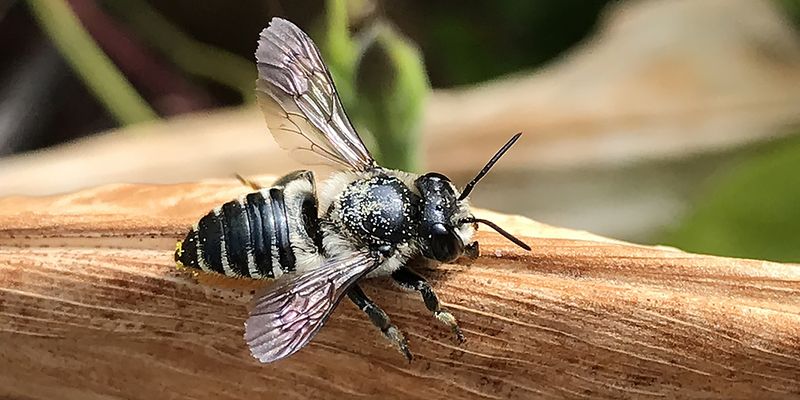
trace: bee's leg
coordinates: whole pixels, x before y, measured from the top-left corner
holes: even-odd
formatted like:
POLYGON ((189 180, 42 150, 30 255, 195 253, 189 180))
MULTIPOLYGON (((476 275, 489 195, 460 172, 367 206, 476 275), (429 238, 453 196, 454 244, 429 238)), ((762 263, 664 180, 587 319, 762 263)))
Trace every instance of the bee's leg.
POLYGON ((476 241, 473 242, 466 245, 464 251, 464 255, 470 260, 474 260, 478 258, 480 254, 479 245, 480 244, 476 241))
POLYGON ((402 287, 409 289, 418 291, 421 295, 427 308, 434 314, 435 318, 442 322, 451 329, 459 343, 463 343, 465 340, 464 336, 454 316, 448 310, 441 308, 438 298, 428 282, 421 276, 406 266, 402 266, 392 273, 392 278, 402 287))
POLYGON ((260 185, 255 182, 244 177, 237 173, 235 175, 238 180, 244 185, 249 187, 255 190, 261 190, 262 188, 260 185))
POLYGON ((392 324, 387 314, 369 298, 357 284, 351 287, 347 293, 348 297, 363 311, 367 314, 373 324, 380 329, 386 338, 390 340, 406 358, 409 362, 414 358, 408 348, 406 339, 399 329, 392 324))

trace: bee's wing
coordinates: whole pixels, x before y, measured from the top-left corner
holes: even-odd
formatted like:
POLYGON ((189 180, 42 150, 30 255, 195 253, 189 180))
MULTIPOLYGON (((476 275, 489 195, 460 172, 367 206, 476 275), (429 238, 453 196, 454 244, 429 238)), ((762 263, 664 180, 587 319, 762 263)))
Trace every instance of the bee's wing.
POLYGON ((278 144, 301 162, 312 163, 307 156, 316 154, 329 162, 359 171, 370 169, 377 165, 351 124, 341 104, 330 74, 321 57, 318 49, 309 37, 291 22, 278 18, 273 18, 269 26, 261 32, 256 55, 258 70, 257 92, 259 104, 264 114, 268 126, 278 144))
POLYGON ((287 357, 306 345, 319 330, 352 284, 376 267, 380 263, 377 259, 364 253, 344 260, 329 260, 319 267, 305 272, 294 274, 286 274, 268 287, 254 299, 249 317, 245 324, 245 338, 252 355, 264 363, 272 362, 287 357))

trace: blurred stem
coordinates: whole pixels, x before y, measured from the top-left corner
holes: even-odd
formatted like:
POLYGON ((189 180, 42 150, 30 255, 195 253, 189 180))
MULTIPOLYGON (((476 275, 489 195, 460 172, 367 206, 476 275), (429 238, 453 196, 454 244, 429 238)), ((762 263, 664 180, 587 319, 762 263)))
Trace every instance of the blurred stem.
POLYGON ((371 28, 361 32, 354 37, 350 34, 348 6, 358 6, 345 0, 327 0, 325 39, 322 41, 325 59, 333 77, 342 102, 360 136, 376 160, 385 167, 413 171, 418 168, 418 133, 422 109, 429 87, 421 55, 413 44, 384 22, 373 23, 371 28))
POLYGON ((377 38, 386 49, 397 71, 392 99, 394 103, 388 112, 389 118, 393 120, 392 141, 384 151, 384 154, 390 153, 386 150, 400 150, 390 152, 394 154, 392 162, 397 165, 402 165, 406 171, 418 171, 420 166, 419 155, 420 127, 425 101, 430 90, 430 86, 420 51, 398 33, 391 29, 385 28, 383 33, 377 38))
POLYGON ((356 87, 362 121, 375 135, 382 165, 391 168, 417 172, 419 166, 419 126, 425 102, 429 89, 428 81, 421 54, 415 46, 389 25, 383 22, 377 22, 364 36, 370 38, 358 67, 356 87))
POLYGON ((144 1, 129 1, 123 2, 115 0, 103 2, 105 6, 124 18, 132 24, 132 29, 150 45, 157 49, 175 65, 190 74, 222 84, 239 92, 244 102, 250 103, 255 101, 255 90, 256 70, 253 62, 244 59, 230 52, 196 41, 180 30, 148 3, 144 1))
POLYGON ((119 71, 113 63, 97 45, 82 25, 65 0, 27 0, 32 14, 44 31, 50 38, 63 56, 92 92, 120 124, 126 125, 156 119, 158 115, 119 71))
POLYGON ((326 35, 325 40, 326 60, 332 72, 336 70, 339 79, 343 85, 352 88, 356 56, 356 47, 350 35, 348 25, 349 21, 346 0, 327 0, 327 6, 326 35))
POLYGON ((376 136, 361 123, 363 119, 362 105, 356 95, 355 78, 357 62, 361 48, 349 33, 349 26, 348 5, 347 0, 326 0, 326 21, 324 41, 320 41, 324 58, 334 80, 338 94, 352 122, 359 131, 359 135, 376 160, 382 161, 382 157, 376 136))

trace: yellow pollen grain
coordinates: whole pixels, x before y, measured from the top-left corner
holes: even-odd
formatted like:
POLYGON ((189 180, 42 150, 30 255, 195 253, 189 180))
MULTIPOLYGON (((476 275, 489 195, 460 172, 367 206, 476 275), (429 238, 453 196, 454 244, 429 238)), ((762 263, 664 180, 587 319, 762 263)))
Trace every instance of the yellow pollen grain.
MULTIPOLYGON (((182 241, 178 241, 176 244, 176 248, 175 252, 178 256, 179 258, 182 254, 182 241)), ((186 267, 181 261, 176 259, 176 265, 177 269, 186 269, 186 267)))

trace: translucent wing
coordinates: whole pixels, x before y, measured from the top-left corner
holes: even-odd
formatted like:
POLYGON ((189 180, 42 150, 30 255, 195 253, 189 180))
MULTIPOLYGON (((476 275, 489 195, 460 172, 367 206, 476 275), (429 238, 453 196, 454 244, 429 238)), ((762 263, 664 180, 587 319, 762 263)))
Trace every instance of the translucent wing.
POLYGON ((360 171, 372 169, 376 164, 350 122, 337 95, 331 76, 312 40, 294 24, 279 18, 273 18, 269 27, 262 30, 256 53, 258 68, 257 93, 260 106, 265 116, 266 122, 276 141, 299 161, 309 163, 308 155, 317 155, 329 162, 360 171))
POLYGON ((286 274, 254 299, 250 315, 245 324, 245 338, 252 355, 264 363, 272 362, 286 357, 294 353, 307 344, 323 325, 350 286, 378 265, 378 260, 365 254, 361 254, 344 260, 330 260, 319 267, 302 273, 286 274))

